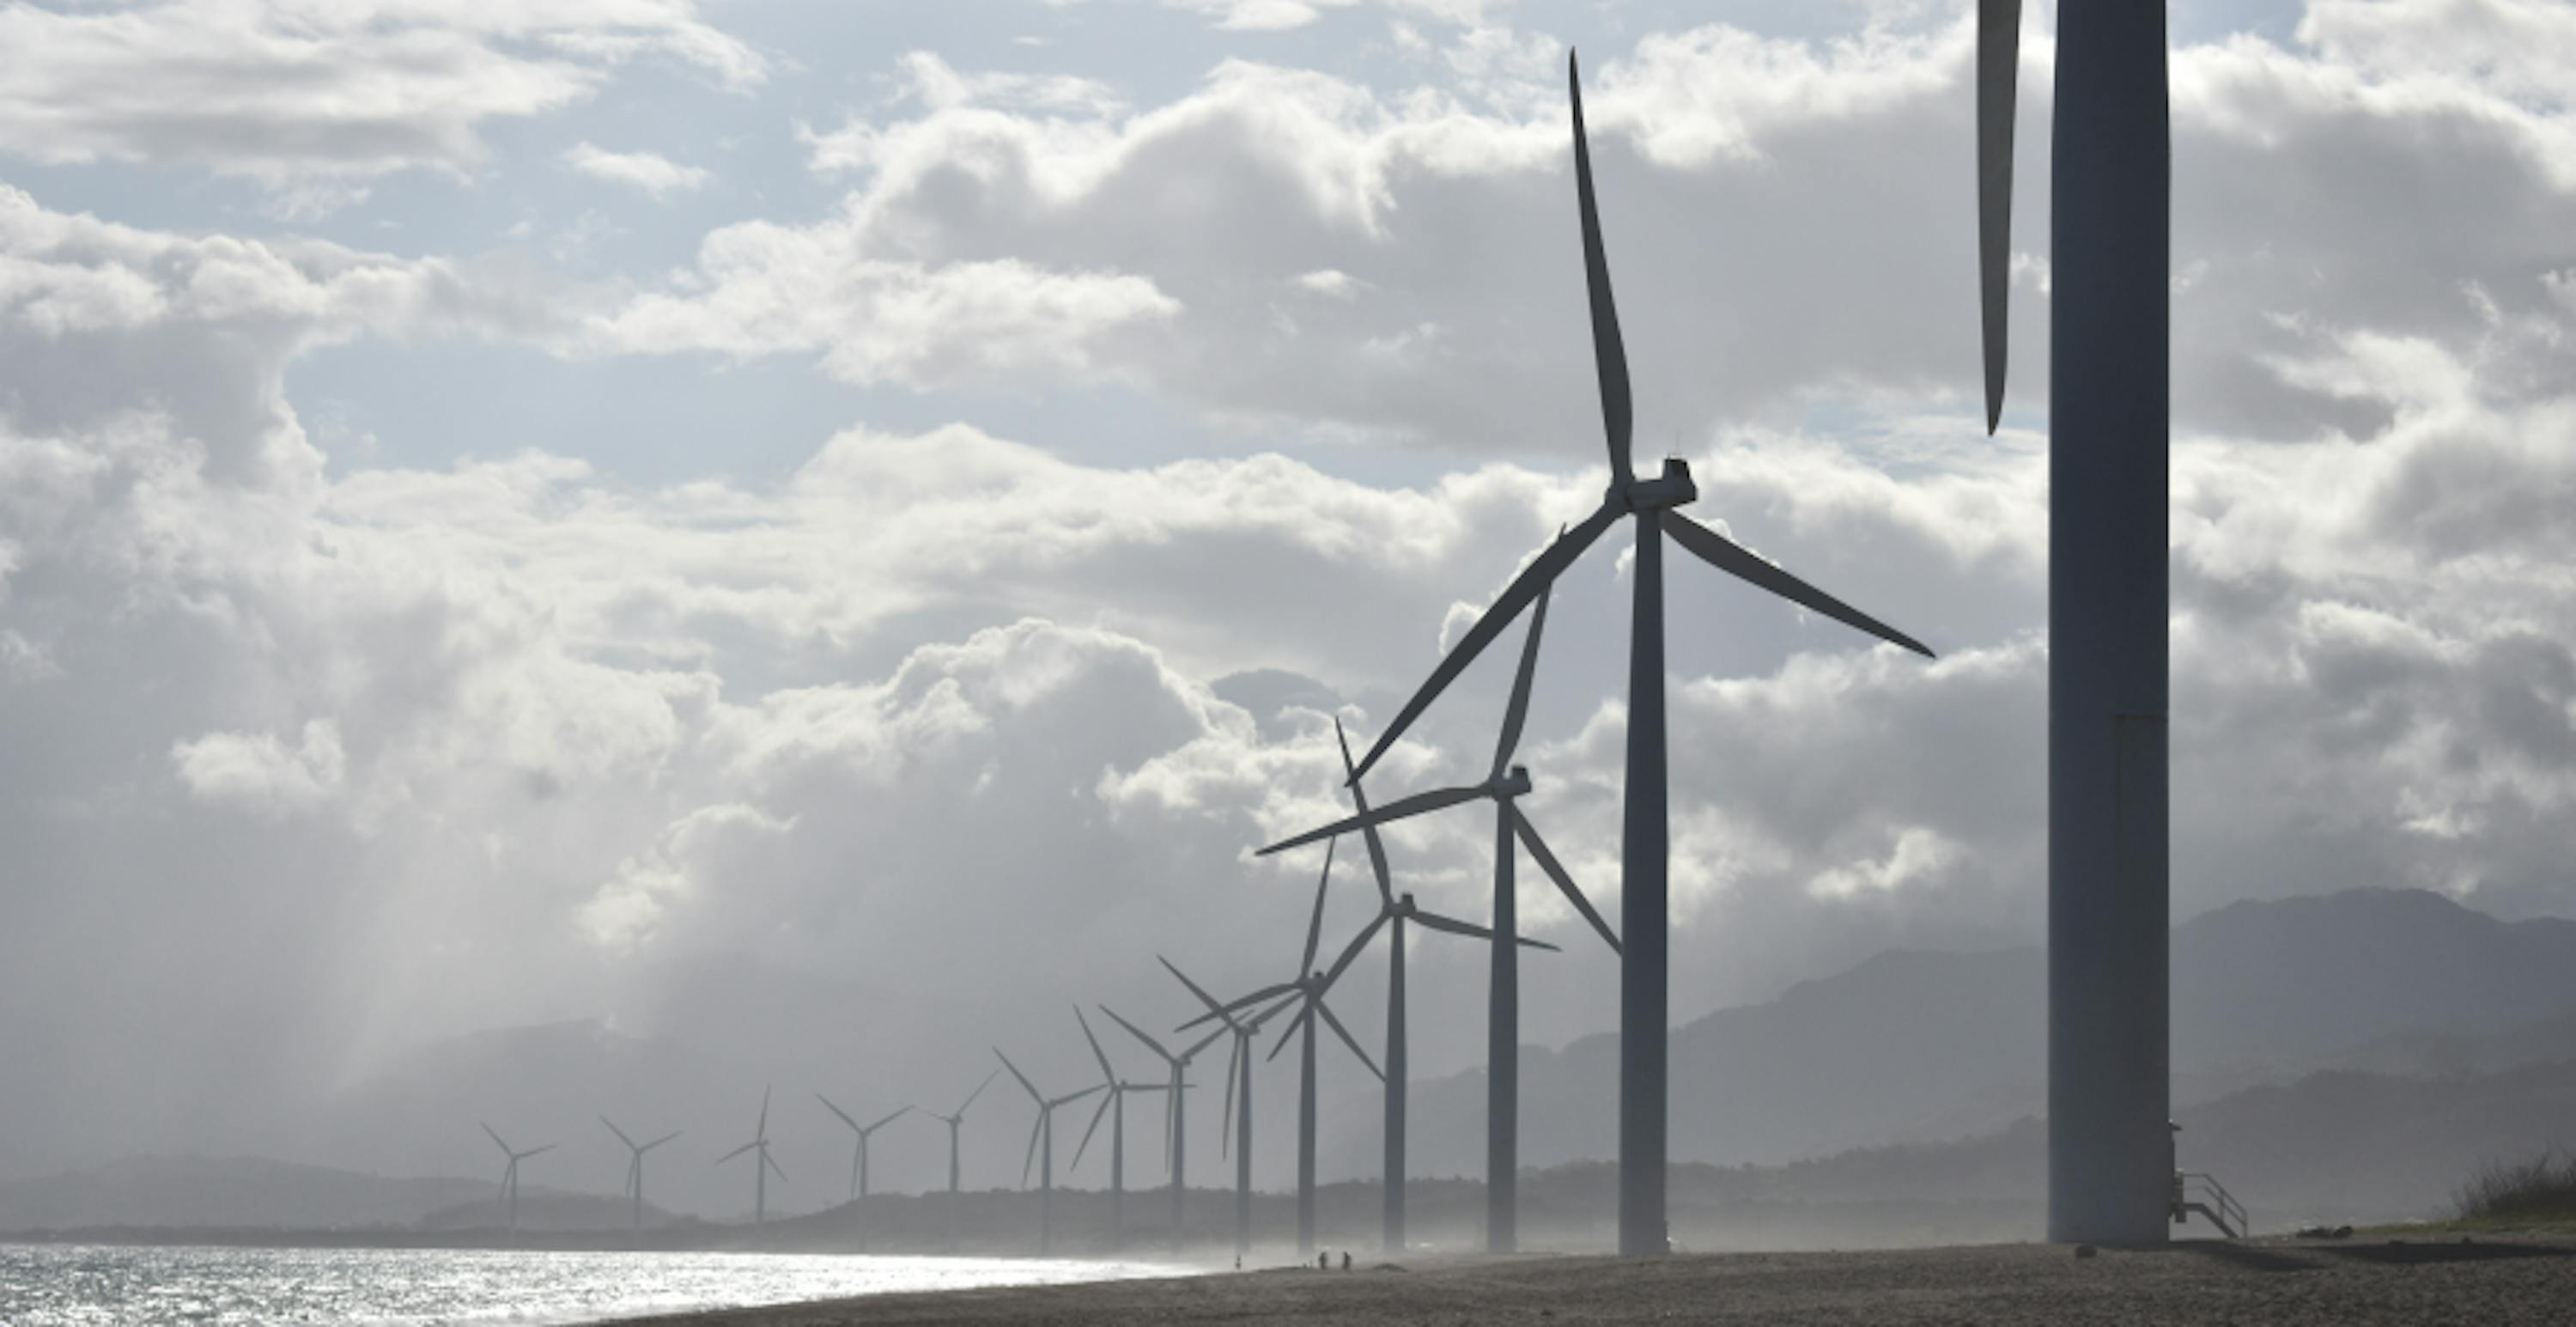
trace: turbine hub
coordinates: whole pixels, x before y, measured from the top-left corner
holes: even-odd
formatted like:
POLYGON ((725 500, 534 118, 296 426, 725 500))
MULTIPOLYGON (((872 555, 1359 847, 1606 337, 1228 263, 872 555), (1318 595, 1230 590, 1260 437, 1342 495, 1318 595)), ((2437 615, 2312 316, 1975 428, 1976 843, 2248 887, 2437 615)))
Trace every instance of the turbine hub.
POLYGON ((1688 464, 1682 458, 1666 457, 1661 475, 1651 478, 1636 478, 1624 487, 1614 485, 1607 497, 1631 513, 1668 509, 1688 504, 1696 499, 1698 492, 1690 476, 1688 464))
POLYGON ((1525 766, 1514 765, 1507 773, 1492 780, 1488 786, 1490 793, 1499 799, 1506 800, 1531 793, 1533 785, 1525 766))

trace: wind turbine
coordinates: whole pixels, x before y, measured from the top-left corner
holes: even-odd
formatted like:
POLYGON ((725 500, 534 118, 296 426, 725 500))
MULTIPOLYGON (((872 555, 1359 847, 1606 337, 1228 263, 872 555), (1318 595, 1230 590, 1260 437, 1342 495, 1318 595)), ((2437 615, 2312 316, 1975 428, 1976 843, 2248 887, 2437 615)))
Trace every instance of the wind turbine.
POLYGON ((676 1131, 639 1145, 602 1114, 601 1121, 630 1151, 630 1162, 626 1177, 626 1195, 632 1203, 634 1232, 640 1236, 643 1201, 643 1161, 646 1153, 676 1138, 681 1131, 676 1131))
POLYGON ((1054 1109, 1086 1097, 1100 1089, 1097 1085, 1055 1098, 1047 1097, 995 1047, 995 1054, 1029 1094, 1037 1106, 1037 1115, 1033 1125, 1028 1157, 1024 1157, 1023 1186, 1026 1184, 1031 1158, 1037 1157, 1043 1139, 1043 1160, 1040 1164, 1041 1196, 1041 1255, 1051 1251, 1052 1239, 1052 1119, 1054 1109))
POLYGON ((961 1170, 960 1134, 963 1116, 972 1103, 1000 1072, 996 1069, 991 1071, 951 1114, 931 1116, 947 1125, 950 1139, 948 1174, 948 1244, 953 1249, 957 1242, 957 1224, 961 1170))
POLYGON ((1781 597, 1929 658, 1931 650, 1680 513, 1698 494, 1684 460, 1666 457, 1660 477, 1640 479, 1631 467, 1632 399, 1597 213, 1576 68, 1568 57, 1578 201, 1596 361, 1612 479, 1602 505, 1536 556, 1460 639, 1357 766, 1363 775, 1437 696, 1506 626, 1621 517, 1633 517, 1635 536, 1623 841, 1620 1167, 1620 1248, 1638 1256, 1667 1251, 1665 1214, 1668 1006, 1668 833, 1662 555, 1665 536, 1718 569, 1781 597))
POLYGON ((867 1207, 864 1202, 868 1196, 868 1147, 873 1133, 910 1111, 912 1107, 908 1104, 864 1126, 818 1091, 817 1097, 832 1113, 854 1131, 856 1139, 851 1176, 851 1201, 861 1204, 858 1217, 861 1248, 866 1249, 870 1238, 867 1207))
MULTIPOLYGON (((2170 172, 2166 7, 2162 0, 2066 0, 2057 7, 2051 210, 2049 700, 2049 1237, 2055 1241, 2160 1242, 2166 1238, 2171 1176, 2169 902, 2168 895, 2170 172)), ((1982 0, 1979 12, 1978 118, 1981 303, 1988 430, 1999 423, 2004 376, 2020 0, 1982 0)))
POLYGON ((771 1091, 765 1086, 757 1128, 753 1139, 721 1157, 714 1164, 720 1165, 748 1152, 758 1154, 755 1166, 755 1227, 765 1224, 766 1179, 774 1171, 783 1183, 787 1177, 770 1155, 770 1143, 766 1136, 766 1123, 771 1091))
MULTIPOLYGON (((1355 955, 1348 952, 1330 973, 1316 968, 1323 912, 1334 849, 1329 845, 1305 942, 1298 978, 1268 987, 1226 1004, 1221 1011, 1227 1013, 1283 995, 1302 1006, 1267 1058, 1274 1059, 1302 1029, 1297 1208, 1300 1255, 1314 1252, 1317 1074, 1315 1028, 1318 1014, 1371 1073, 1383 1081, 1385 1076, 1325 1003, 1325 994, 1355 955)), ((1220 1016, 1213 1012, 1183 1024, 1184 1029, 1220 1016)))
POLYGON ((486 1122, 481 1127, 507 1158, 502 1181, 503 1196, 507 1206, 507 1229, 514 1234, 517 1227, 518 1181, 520 1162, 553 1149, 557 1145, 552 1143, 522 1151, 512 1149, 486 1122))
POLYGON ((1166 1152, 1171 1208, 1170 1242, 1175 1253, 1181 1248, 1184 1236, 1184 1206, 1186 1175, 1186 1117, 1185 1113, 1186 1069, 1197 1053, 1225 1033, 1225 1029, 1214 1030, 1176 1054, 1134 1024, 1102 1004, 1102 1012, 1164 1060, 1169 1070, 1166 1118, 1166 1152))
MULTIPOLYGON (((1487 781, 1415 795, 1370 810, 1343 742, 1343 756, 1358 815, 1260 849, 1266 855, 1356 829, 1366 833, 1383 900, 1380 917, 1352 943, 1352 954, 1400 907, 1411 908, 1410 894, 1398 905, 1387 881, 1378 825, 1480 799, 1493 801, 1496 815, 1492 930, 1486 931, 1416 912, 1413 918, 1428 927, 1484 936, 1490 940, 1487 1172, 1488 1252, 1507 1253, 1516 1250, 1518 983, 1515 861, 1517 840, 1617 954, 1620 941, 1577 887, 1516 801, 1532 787, 1526 768, 1511 763, 1523 729, 1550 594, 1540 588, 1487 781)), ((1401 1028, 1401 984, 1390 987, 1390 1167, 1400 1163, 1401 1087, 1393 1070, 1401 1028)), ((1401 1248, 1401 1215, 1390 1196, 1387 1233, 1401 1248)), ((1389 1179, 1390 1195, 1401 1181, 1389 1179)), ((1394 947, 1401 963, 1401 936, 1394 947)))
MULTIPOLYGON (((1516 1089, 1497 1085, 1516 1083, 1517 965, 1506 958, 1519 946, 1556 950, 1553 944, 1515 936, 1513 945, 1501 940, 1513 925, 1509 833, 1498 833, 1496 931, 1420 909, 1411 893, 1395 895, 1378 825, 1393 815, 1373 815, 1356 775, 1348 783, 1358 815, 1353 821, 1364 836, 1381 901, 1379 916, 1351 942, 1334 969, 1345 967, 1382 927, 1389 927, 1382 1244, 1390 1253, 1405 1247, 1408 1047, 1405 927, 1409 920, 1431 930, 1490 940, 1494 950, 1492 989, 1495 1011, 1489 1018, 1489 1054, 1501 1053, 1489 1073, 1488 1222, 1489 1244, 1507 1250, 1515 1221, 1516 1127, 1498 1130, 1491 1126, 1499 1105, 1516 1121, 1516 1089), (1503 1016, 1507 993, 1512 1015, 1503 1016)), ((1507 796, 1496 797, 1500 814, 1514 818, 1558 883, 1617 951, 1617 941, 1566 878, 1507 796)), ((1355 773, 1346 736, 1338 719, 1334 725, 1347 775, 1355 773)), ((1514 733, 1506 733, 1497 768, 1507 761, 1514 733)), ((1525 701, 1528 659, 1525 655, 1520 698, 1525 701)))
MULTIPOLYGON (((1146 1084, 1120 1081, 1077 1004, 1074 1011, 1104 1076, 1103 1090, 1106 1094, 1087 1127, 1073 1159, 1072 1167, 1076 1167, 1105 1115, 1112 1118, 1112 1145, 1113 1249, 1123 1246, 1124 1164, 1124 1100, 1129 1094, 1142 1093, 1177 1092, 1179 1088, 1166 1084, 1146 1084)), ((1166 1124, 1168 1130, 1172 1110, 1167 1103, 1166 1124)))
POLYGON ((1158 956, 1158 960, 1179 980, 1234 1037, 1228 1065, 1224 1131, 1220 1135, 1221 1157, 1230 1140, 1236 1159, 1235 1248, 1239 1257, 1250 1249, 1252 1179, 1252 1106, 1250 1042, 1270 1017, 1286 1009, 1297 998, 1292 994, 1246 1020, 1237 1020, 1232 1009, 1218 1001, 1167 959, 1158 956))

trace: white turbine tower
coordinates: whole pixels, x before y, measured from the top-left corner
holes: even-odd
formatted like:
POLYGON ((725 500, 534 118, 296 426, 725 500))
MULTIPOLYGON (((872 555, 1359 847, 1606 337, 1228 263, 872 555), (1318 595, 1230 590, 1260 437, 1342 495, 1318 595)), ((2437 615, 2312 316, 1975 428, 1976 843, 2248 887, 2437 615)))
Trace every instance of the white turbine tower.
POLYGON ((1104 1004, 1101 1011, 1160 1057, 1169 1069, 1165 1138, 1170 1200, 1170 1242, 1175 1253, 1181 1248, 1184 1237, 1184 1206, 1186 1187, 1186 1071, 1198 1052, 1225 1033, 1225 1029, 1215 1030, 1176 1053, 1104 1004))
POLYGON ((865 1126, 818 1091, 817 1098, 856 1135, 851 1173, 850 1200, 858 1205, 859 1240, 862 1250, 868 1247, 871 1237, 867 1199, 869 1195, 869 1144, 874 1133, 912 1110, 909 1103, 865 1126))
POLYGON ((765 1224, 766 1200, 766 1181, 773 1171, 783 1184, 786 1179, 783 1169, 779 1167, 770 1154, 770 1143, 766 1135, 766 1123, 771 1091, 765 1086, 755 1135, 751 1140, 718 1158, 714 1164, 720 1165, 746 1153, 756 1153, 754 1227, 765 1224))
MULTIPOLYGON (((1428 927, 1487 937, 1490 949, 1487 1162, 1487 1251, 1505 1253, 1516 1251, 1519 1008, 1518 951, 1522 944, 1517 932, 1516 840, 1617 954, 1619 942, 1516 803, 1532 787, 1526 768, 1511 763, 1524 727, 1549 596, 1543 587, 1537 599, 1487 781, 1482 784, 1431 791, 1369 809, 1344 744, 1343 755, 1358 815, 1260 849, 1262 856, 1355 830, 1365 832, 1381 890, 1381 915, 1357 938, 1333 971, 1338 973, 1382 924, 1410 918, 1428 927), (1391 895, 1377 826, 1477 800, 1490 800, 1496 809, 1491 931, 1414 910, 1409 894, 1400 903, 1391 895)), ((1401 1042, 1402 971, 1400 930, 1389 1017, 1389 1199, 1386 1237, 1400 1247, 1401 1042)))
MULTIPOLYGON (((1112 1249, 1124 1247, 1124 1101, 1128 1095, 1175 1091, 1168 1084, 1130 1082, 1119 1078, 1078 1006, 1073 1010, 1103 1075, 1104 1097, 1079 1143, 1070 1168, 1076 1168, 1105 1115, 1111 1121, 1112 1215, 1112 1249)), ((1166 1116, 1167 1128, 1172 1112, 1167 1104, 1166 1116)))
POLYGON ((506 1205, 506 1225, 509 1232, 516 1233, 517 1221, 520 1165, 525 1160, 553 1149, 557 1145, 552 1143, 526 1150, 514 1150, 487 1124, 480 1124, 484 1131, 502 1152, 506 1159, 501 1186, 501 1196, 506 1205))
MULTIPOLYGON (((2171 1202, 2168 722, 2169 703, 2170 143, 2166 10, 2163 0, 2064 0, 2056 8, 2051 204, 2048 892, 2050 1238, 2061 1241, 2154 1242, 2167 1238, 2171 1202)), ((2020 0, 1982 0, 1979 12, 1978 123, 1981 298, 1988 430, 1999 424, 2005 369, 2020 0)))
POLYGON ((962 1122, 965 1112, 1000 1072, 996 1069, 989 1072, 952 1113, 944 1115, 933 1114, 932 1118, 939 1120, 947 1126, 949 1135, 947 1220, 948 1226, 947 1246, 953 1250, 958 1242, 958 1211, 961 1193, 961 1140, 962 1122))
POLYGON ((1601 506, 1535 557, 1459 640, 1356 767, 1364 775, 1431 702, 1507 625, 1614 524, 1631 517, 1635 531, 1622 852, 1622 986, 1620 1112, 1620 1249, 1631 1256, 1666 1252, 1669 834, 1666 747, 1663 551, 1666 537, 1719 570, 1808 609, 1929 657, 1931 650, 1679 512, 1699 495, 1684 461, 1667 457, 1660 477, 1640 478, 1631 467, 1633 404, 1600 228, 1575 66, 1568 58, 1575 170, 1596 366, 1603 408, 1611 482, 1601 506))
POLYGON ((1317 1098, 1316 1022, 1325 1022, 1369 1071, 1383 1082, 1385 1075, 1325 1003, 1326 994, 1353 954, 1329 973, 1314 967, 1319 953, 1322 920, 1334 850, 1329 844, 1303 949, 1299 977, 1245 995, 1181 1026, 1181 1030, 1284 995, 1300 1009, 1267 1058, 1274 1059, 1302 1029, 1299 1127, 1297 1165, 1297 1221, 1300 1256, 1314 1252, 1315 1222, 1317 1098))
POLYGON ((1253 1095, 1251 1042, 1269 1018, 1287 1009, 1298 998, 1292 993, 1256 1015, 1242 1019, 1164 957, 1157 960, 1178 979, 1234 1039, 1230 1050, 1220 1156, 1231 1145, 1236 1163, 1235 1250, 1238 1256, 1249 1252, 1251 1224, 1253 1095))
POLYGON ((645 1155, 652 1150, 677 1138, 679 1130, 642 1144, 637 1143, 602 1114, 601 1121, 630 1151, 630 1160, 625 1179, 625 1194, 632 1206, 632 1228, 640 1238, 643 1208, 643 1168, 645 1155))
POLYGON ((1029 1094, 1037 1108, 1028 1154, 1024 1159, 1023 1186, 1027 1183, 1031 1160, 1039 1157, 1042 1145, 1044 1157, 1040 1163, 1041 1230, 1040 1249, 1042 1255, 1052 1250, 1052 1122, 1054 1109, 1086 1097, 1101 1089, 1096 1086, 1054 1098, 1047 1097, 995 1047, 995 1054, 1029 1094))

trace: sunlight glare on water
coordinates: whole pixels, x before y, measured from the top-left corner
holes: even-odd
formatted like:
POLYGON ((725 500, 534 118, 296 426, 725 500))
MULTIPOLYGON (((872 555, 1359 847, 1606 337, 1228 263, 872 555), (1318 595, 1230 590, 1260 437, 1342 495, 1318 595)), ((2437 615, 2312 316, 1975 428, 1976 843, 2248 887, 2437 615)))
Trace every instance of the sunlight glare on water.
POLYGON ((1176 1271, 1147 1264, 1045 1260, 748 1254, 0 1245, 0 1322, 13 1327, 265 1327, 275 1324, 372 1324, 394 1327, 577 1323, 660 1312, 760 1305, 878 1293, 1089 1281, 1176 1271))

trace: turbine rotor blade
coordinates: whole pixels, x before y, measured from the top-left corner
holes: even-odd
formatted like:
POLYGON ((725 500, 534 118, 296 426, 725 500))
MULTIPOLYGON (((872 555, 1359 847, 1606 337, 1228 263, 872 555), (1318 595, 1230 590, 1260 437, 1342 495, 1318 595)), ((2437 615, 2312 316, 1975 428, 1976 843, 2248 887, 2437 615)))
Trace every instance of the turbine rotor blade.
POLYGON ((1182 1030, 1217 1019, 1225 1019, 1231 1024, 1230 1014, 1234 1011, 1286 992, 1294 992, 1298 983, 1288 982, 1267 987, 1223 1005, 1212 1007, 1210 1013, 1180 1025, 1175 1031, 1182 1030))
POLYGON ((637 1151, 641 1152, 648 1152, 675 1139, 684 1131, 674 1131, 643 1145, 637 1151))
POLYGON ((1077 1004, 1073 1007, 1082 1031, 1104 1075, 1104 1079, 1113 1085, 1116 1081, 1116 1075, 1096 1037, 1088 1025, 1087 1019, 1077 1004))
POLYGON ((517 1154, 518 1159, 523 1160, 555 1149, 559 1144, 549 1143, 517 1154))
MULTIPOLYGON (((1100 1009, 1105 1015, 1146 1045, 1167 1062, 1177 1064, 1178 1060, 1155 1039, 1103 1004, 1100 1009)), ((1212 1032, 1211 1037, 1220 1033, 1212 1032)))
POLYGON ((1314 1010, 1321 1015, 1326 1024, 1337 1033, 1343 1042, 1380 1081, 1384 1081, 1384 1074, 1348 1030, 1331 1011, 1319 994, 1313 1003, 1314 1010))
POLYGON ((1298 975, 1301 980, 1310 975, 1314 969, 1320 942, 1320 929, 1323 917, 1330 872, 1338 840, 1332 840, 1327 842, 1327 853, 1319 881, 1298 975))
POLYGON ((1977 95, 1979 249, 1982 345, 1987 430, 1991 436, 1999 425, 2007 365, 2011 243, 2010 239, 2021 0, 1980 0, 1978 23, 1977 95))
POLYGON ((756 1141, 742 1145, 718 1158, 711 1164, 720 1165, 746 1152, 759 1145, 756 1141))
POLYGON ((1351 778, 1363 777, 1429 704, 1538 593, 1597 540, 1626 509, 1614 498, 1557 539, 1523 570, 1451 649, 1359 763, 1351 778))
POLYGON ((1388 919, 1388 914, 1381 912, 1345 948, 1315 990, 1318 996, 1327 991, 1358 956, 1388 919))
POLYGON ((1530 693, 1547 611, 1552 592, 1552 586, 1542 588, 1535 600, 1522 654, 1495 752, 1491 776, 1499 780, 1504 776, 1518 745, 1526 720, 1530 693))
POLYGON ((846 1125, 856 1131, 863 1131, 856 1120, 821 1093, 816 1092, 817 1099, 846 1125))
POLYGON ((1118 1095, 1113 1091, 1103 1097, 1081 1139, 1068 1170, 1078 1166, 1087 1146, 1103 1119, 1109 1112, 1118 1095))
POLYGON ((1576 60, 1570 51, 1568 67, 1579 205, 1591 324, 1611 468, 1615 483, 1624 488, 1633 478, 1630 453, 1632 414, 1629 378, 1613 300, 1596 203, 1576 60))
POLYGON ((1023 1074, 995 1046, 994 1051, 996 1055, 1032 1098, 1043 1106, 1045 1098, 1034 1086, 1027 1077, 1023 1074))
POLYGON ((1049 1112, 1042 1107, 1034 1121, 1024 1161, 1022 1184, 1026 1188, 1030 1172, 1034 1165, 1040 1132, 1046 1125, 1049 1112))
POLYGON ((1315 1005, 1313 1000, 1309 998, 1303 1002, 1304 1006, 1296 1017, 1286 1027, 1265 1060, 1275 1060, 1288 1043, 1293 1040, 1302 1025, 1309 1021, 1312 1017, 1315 1005))
POLYGON ((487 1124, 477 1122, 479 1126, 505 1154, 511 1154, 512 1150, 506 1142, 487 1124))
POLYGON ((1226 1028, 1216 1028, 1211 1030, 1197 1041, 1186 1048, 1176 1057, 1171 1057, 1176 1065, 1185 1066, 1198 1053, 1227 1032, 1226 1028))
POLYGON ((631 1138, 626 1135, 605 1116, 601 1115, 600 1120, 622 1143, 632 1149, 636 1146, 631 1138))
POLYGON ((1246 1034, 1239 1033, 1234 1037, 1226 1075, 1226 1092, 1220 1144, 1220 1158, 1227 1156, 1227 1142, 1231 1135, 1235 1113, 1234 1101, 1240 1067, 1240 1060, 1245 1050, 1246 1034))
MULTIPOLYGON (((1417 909, 1412 915, 1412 920, 1434 930, 1439 930, 1489 941, 1495 937, 1495 933, 1489 929, 1459 920, 1417 909)), ((1515 936, 1516 943, 1523 947, 1558 952, 1559 947, 1549 942, 1525 936, 1515 936)))
POLYGON ((908 1104, 888 1114, 861 1130, 863 1135, 870 1134, 914 1109, 908 1104))
POLYGON ((1513 828, 1524 846, 1548 876, 1617 954, 1624 954, 1620 940, 1575 884, 1565 869, 1543 841, 1527 816, 1513 807, 1513 828))
POLYGON ((999 1070, 991 1070, 988 1074, 961 1104, 950 1118, 961 1117, 972 1103, 998 1074, 999 1070))
POLYGON ((1686 549, 1717 568, 1790 601, 1929 658, 1936 657, 1927 646, 1810 585, 1677 511, 1666 509, 1661 514, 1663 527, 1686 549))
MULTIPOLYGON (((1387 857, 1377 826, 1372 823, 1363 823, 1362 830, 1374 877, 1381 895, 1382 906, 1391 906, 1394 900, 1387 857)), ((1337 715, 1335 719, 1336 736, 1346 773, 1346 785, 1352 793, 1355 810, 1364 821, 1369 809, 1365 794, 1360 785, 1356 769, 1341 721, 1337 715)))
POLYGON ((766 1122, 770 1101, 771 1089, 765 1085, 756 1133, 756 1137, 766 1140, 766 1122))
POLYGON ((787 1176, 765 1147, 761 1153, 761 1161, 778 1179, 782 1183, 787 1182, 787 1176))
MULTIPOLYGON (((1223 1015, 1224 1009, 1217 1000, 1167 959, 1158 955, 1157 960, 1181 982, 1212 1014, 1223 1015)), ((1233 1021, 1229 1018, 1227 1022, 1231 1027, 1233 1021)))
POLYGON ((1489 791, 1481 786, 1461 786, 1434 790, 1397 799, 1360 814, 1258 849, 1255 856, 1270 855, 1319 840, 1331 840, 1346 832, 1384 824, 1487 796, 1489 791))

